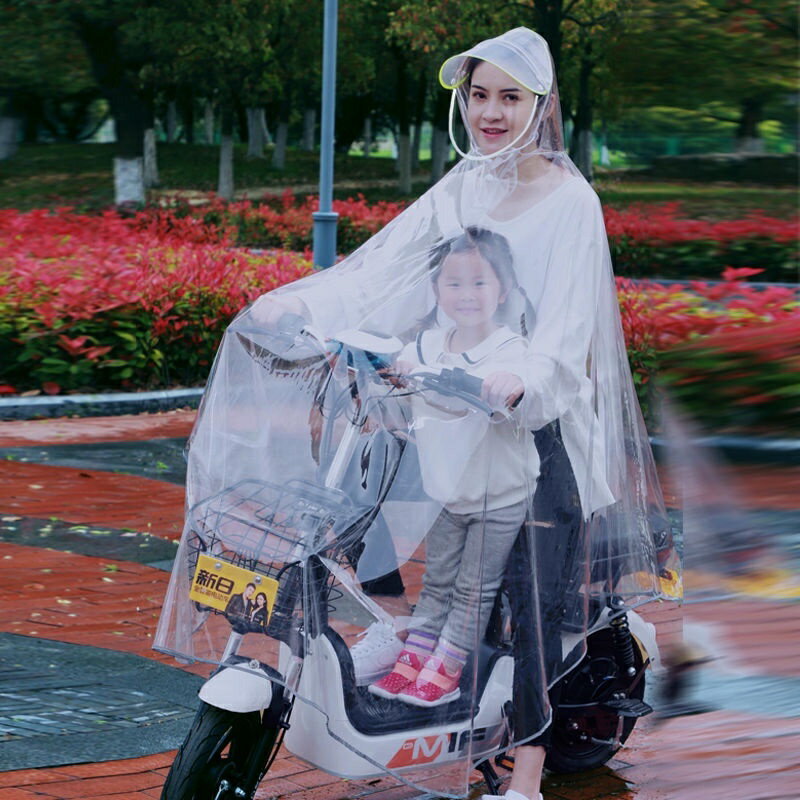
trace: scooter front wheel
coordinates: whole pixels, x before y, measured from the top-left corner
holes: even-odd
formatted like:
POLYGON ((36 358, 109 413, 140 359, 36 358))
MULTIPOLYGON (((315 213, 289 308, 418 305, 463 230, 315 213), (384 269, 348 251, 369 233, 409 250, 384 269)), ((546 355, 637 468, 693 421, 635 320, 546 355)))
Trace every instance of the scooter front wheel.
POLYGON ((235 797, 252 797, 257 785, 257 777, 253 786, 245 786, 246 776, 256 774, 258 778, 273 752, 278 738, 278 729, 267 732, 273 734, 264 737, 259 712, 235 713, 202 703, 188 733, 175 758, 161 793, 161 800, 231 800, 235 797), (237 789, 247 794, 233 794, 237 789))

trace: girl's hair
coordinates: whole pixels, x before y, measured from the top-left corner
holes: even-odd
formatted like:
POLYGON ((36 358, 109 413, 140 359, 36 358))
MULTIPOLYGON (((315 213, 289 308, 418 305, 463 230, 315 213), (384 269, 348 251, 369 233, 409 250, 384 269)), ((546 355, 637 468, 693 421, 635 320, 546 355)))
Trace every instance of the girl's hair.
POLYGON ((438 245, 431 251, 429 263, 432 282, 437 280, 445 258, 451 254, 476 251, 490 265, 497 276, 503 290, 506 294, 518 284, 512 265, 513 259, 508 240, 502 235, 484 228, 470 226, 465 229, 463 233, 438 245))
POLYGON ((263 597, 265 606, 267 602, 267 598, 265 593, 264 592, 260 592, 256 594, 255 599, 257 602, 259 598, 259 597, 263 597))
MULTIPOLYGON (((498 313, 502 316, 509 316, 506 309, 512 294, 516 293, 524 299, 524 310, 512 322, 526 339, 533 323, 533 310, 517 280, 513 267, 513 257, 508 240, 502 235, 487 229, 476 226, 471 226, 464 229, 463 233, 447 240, 432 249, 429 256, 429 266, 432 282, 436 282, 441 272, 444 261, 450 255, 455 253, 476 252, 491 266, 499 281, 505 298, 498 306, 498 313)), ((428 314, 424 316, 410 333, 412 338, 422 330, 436 326, 438 318, 438 304, 428 314)), ((512 313, 513 318, 518 315, 512 313)))

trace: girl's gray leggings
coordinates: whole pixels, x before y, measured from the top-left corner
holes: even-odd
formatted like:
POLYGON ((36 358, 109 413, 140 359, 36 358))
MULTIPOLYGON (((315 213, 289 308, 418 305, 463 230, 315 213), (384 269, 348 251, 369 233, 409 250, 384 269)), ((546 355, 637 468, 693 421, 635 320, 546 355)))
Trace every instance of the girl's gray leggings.
POLYGON ((423 578, 423 587, 409 629, 433 634, 466 651, 474 650, 484 634, 506 567, 509 554, 526 518, 529 502, 524 500, 518 503, 490 511, 462 515, 443 509, 426 538, 426 568, 423 578))

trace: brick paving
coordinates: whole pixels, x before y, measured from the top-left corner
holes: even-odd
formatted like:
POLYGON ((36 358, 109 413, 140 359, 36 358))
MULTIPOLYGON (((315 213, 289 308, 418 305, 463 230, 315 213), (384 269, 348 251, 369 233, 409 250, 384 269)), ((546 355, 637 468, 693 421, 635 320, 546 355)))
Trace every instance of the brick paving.
MULTIPOLYGON (((543 789, 546 800, 781 800, 799 797, 800 721, 781 712, 749 713, 724 708, 701 716, 642 720, 627 745, 607 767, 577 776, 547 776, 543 789)), ((168 573, 144 564, 0 541, 0 632, 131 653, 173 665, 173 661, 149 649, 168 573)), ((183 507, 183 489, 156 480, 85 470, 12 461, 1 464, 3 488, 0 504, 2 515, 59 519, 75 523, 130 529, 170 537, 179 536, 183 507)), ((684 606, 683 619, 725 643, 724 668, 755 676, 774 676, 789 680, 800 678, 800 628, 796 603, 749 597, 684 606)), ((139 758, 0 772, 1 800, 89 798, 96 800, 143 800, 158 797, 174 753, 165 752, 139 758)), ((171 412, 154 415, 0 423, 0 447, 87 442, 128 441, 188 435, 195 412, 171 412)), ((289 754, 279 757, 256 795, 261 800, 280 796, 301 800, 331 800, 367 797, 371 800, 404 800, 417 794, 388 780, 345 781, 312 769, 289 754)), ((800 506, 800 468, 768 466, 730 469, 748 502, 761 507, 795 510, 800 506)), ((671 603, 647 611, 657 626, 662 647, 681 639, 681 615, 671 603)), ((190 670, 203 675, 209 669, 195 664, 190 670)))

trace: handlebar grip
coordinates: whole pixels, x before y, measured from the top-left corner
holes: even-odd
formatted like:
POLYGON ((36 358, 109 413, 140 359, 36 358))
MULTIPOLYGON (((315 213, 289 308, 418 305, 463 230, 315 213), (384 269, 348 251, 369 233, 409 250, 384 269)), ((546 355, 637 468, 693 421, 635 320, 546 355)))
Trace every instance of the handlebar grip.
POLYGON ((494 410, 481 399, 483 380, 467 373, 463 368, 454 367, 450 369, 444 369, 435 374, 424 374, 422 381, 424 386, 440 393, 460 398, 476 408, 481 410, 491 415, 494 410))
POLYGON ((452 370, 452 381, 453 387, 480 398, 482 390, 483 380, 470 374, 463 369, 455 366, 452 370))

